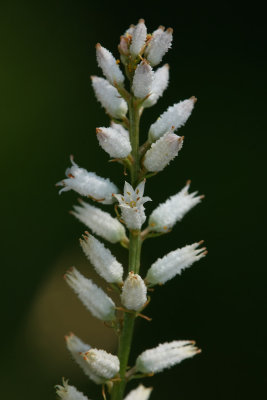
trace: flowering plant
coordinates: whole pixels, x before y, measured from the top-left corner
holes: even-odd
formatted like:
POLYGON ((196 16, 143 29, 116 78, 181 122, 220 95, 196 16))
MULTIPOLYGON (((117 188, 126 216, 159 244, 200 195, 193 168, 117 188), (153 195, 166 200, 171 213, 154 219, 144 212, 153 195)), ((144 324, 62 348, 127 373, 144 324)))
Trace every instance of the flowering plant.
MULTIPOLYGON (((150 376, 174 365, 200 352, 192 340, 175 340, 144 351, 138 356, 134 366, 128 367, 128 361, 132 342, 135 319, 139 317, 150 319, 142 313, 150 300, 148 292, 153 286, 164 284, 207 254, 205 247, 201 247, 202 241, 175 250, 154 262, 145 274, 140 272, 140 259, 142 243, 148 238, 168 233, 176 223, 193 207, 200 202, 203 196, 198 196, 197 192, 189 193, 190 182, 186 183, 185 187, 154 209, 148 220, 148 226, 141 230, 146 220, 144 204, 152 199, 144 195, 146 179, 162 170, 178 155, 182 148, 184 137, 179 136, 174 132, 184 125, 193 110, 196 98, 191 97, 168 108, 150 127, 146 141, 139 147, 139 126, 141 116, 145 109, 154 105, 162 95, 168 84, 169 78, 169 68, 167 64, 153 70, 161 61, 164 55, 171 46, 173 31, 161 26, 151 34, 147 34, 147 29, 144 20, 139 20, 138 24, 129 28, 121 37, 119 47, 121 62, 129 82, 125 85, 125 77, 120 68, 119 63, 110 52, 99 44, 96 45, 97 60, 105 78, 92 76, 92 85, 97 99, 111 119, 110 127, 100 127, 96 129, 99 144, 114 160, 123 165, 125 173, 130 175, 131 183, 125 181, 123 195, 114 183, 80 167, 71 159, 72 166, 66 170, 66 178, 59 182, 57 186, 62 186, 61 192, 73 190, 97 203, 114 206, 117 217, 82 200, 74 208, 73 215, 94 233, 85 232, 80 241, 84 253, 98 274, 109 284, 111 289, 120 294, 121 304, 117 305, 104 291, 74 268, 68 271, 65 276, 66 281, 89 311, 114 329, 119 337, 118 355, 109 354, 104 350, 92 348, 72 333, 66 337, 66 345, 72 356, 90 379, 101 386, 104 399, 108 396, 113 400, 145 400, 149 398, 152 389, 140 385, 125 396, 125 385, 131 380, 150 376), (127 272, 104 244, 92 234, 112 243, 119 243, 129 251, 129 263, 127 272)), ((57 386, 57 394, 64 400, 87 400, 86 396, 63 380, 63 384, 57 386)))

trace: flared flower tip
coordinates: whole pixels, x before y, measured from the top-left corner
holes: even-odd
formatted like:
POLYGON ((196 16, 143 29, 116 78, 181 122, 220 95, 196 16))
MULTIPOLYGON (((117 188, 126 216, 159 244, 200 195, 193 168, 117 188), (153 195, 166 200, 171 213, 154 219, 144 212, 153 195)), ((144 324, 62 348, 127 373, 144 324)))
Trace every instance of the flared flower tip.
POLYGON ((168 343, 161 344, 155 348, 144 351, 137 359, 136 364, 136 370, 145 373, 155 373, 160 372, 165 369, 173 366, 179 363, 185 359, 190 358, 197 354, 201 352, 201 350, 194 346, 195 342, 188 340, 181 340, 179 341, 175 341, 168 343))
POLYGON ((89 197, 96 201, 100 202, 104 204, 111 204, 113 201, 112 193, 118 193, 118 188, 108 178, 106 179, 98 176, 93 172, 89 172, 83 168, 80 168, 74 161, 71 155, 71 160, 72 166, 66 170, 66 174, 67 178, 57 183, 57 186, 63 186, 59 193, 66 191, 73 190, 80 194, 80 195, 89 197))
POLYGON ((141 383, 137 388, 132 390, 125 398, 124 400, 148 400, 148 399, 150 396, 152 389, 151 387, 149 388, 144 387, 141 383))
POLYGON ((63 380, 63 385, 56 385, 56 392, 59 397, 64 400, 89 400, 83 393, 78 391, 74 386, 68 385, 68 381, 64 379, 63 380))
POLYGON ((131 271, 128 276, 124 283, 122 290, 121 299, 122 303, 127 309, 132 310, 138 311, 143 307, 147 300, 147 288, 142 278, 137 274, 131 271))
POLYGON ((120 208, 122 213, 122 217, 126 225, 130 229, 137 230, 141 228, 142 224, 145 222, 146 218, 144 211, 144 207, 143 204, 148 201, 152 200, 148 197, 143 197, 145 181, 144 179, 135 189, 127 182, 125 182, 124 189, 124 195, 114 194, 114 197, 118 200, 120 208))

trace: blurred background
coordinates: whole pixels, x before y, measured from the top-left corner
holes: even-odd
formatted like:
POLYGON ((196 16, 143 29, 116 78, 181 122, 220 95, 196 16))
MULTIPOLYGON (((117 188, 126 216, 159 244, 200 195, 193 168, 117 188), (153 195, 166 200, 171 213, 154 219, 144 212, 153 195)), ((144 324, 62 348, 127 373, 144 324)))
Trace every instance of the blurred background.
MULTIPOLYGON (((144 141, 149 126, 169 105, 193 95, 199 98, 192 116, 179 133, 185 136, 184 147, 178 159, 156 177, 147 182, 146 192, 154 200, 145 207, 148 214, 161 202, 182 188, 188 178, 192 180, 191 188, 206 196, 203 202, 190 212, 173 230, 171 234, 147 242, 143 245, 143 272, 159 257, 178 247, 204 239, 209 251, 208 256, 155 292, 146 313, 153 318, 152 322, 138 321, 135 333, 132 360, 143 350, 174 339, 195 339, 203 354, 142 383, 155 386, 151 399, 156 400, 163 397, 184 400, 232 400, 262 398, 266 388, 266 356, 264 347, 266 311, 266 268, 263 261, 265 239, 264 210, 265 202, 263 173, 266 162, 266 100, 266 54, 264 50, 264 22, 256 3, 239 9, 229 2, 221 2, 211 7, 207 4, 150 2, 28 1, 1 1, 0 25, 1 55, 1 189, 1 245, 1 398, 10 399, 44 400, 55 399, 54 385, 61 382, 62 375, 93 399, 101 399, 100 390, 91 384, 71 359, 65 348, 64 335, 71 331, 93 346, 116 352, 116 338, 111 331, 89 315, 62 279, 64 272, 72 265, 97 280, 79 247, 78 240, 85 228, 68 213, 78 197, 73 191, 59 196, 54 184, 63 178, 71 153, 78 164, 121 185, 121 166, 107 163, 108 157, 98 146, 94 128, 108 124, 108 118, 95 99, 90 83, 90 75, 101 75, 95 60, 95 45, 98 41, 118 57, 117 46, 120 36, 130 24, 144 18, 150 33, 160 25, 174 28, 174 47, 163 59, 170 64, 170 85, 163 98, 143 115, 141 134, 144 141)), ((111 244, 110 250, 127 265, 127 252, 111 244)))

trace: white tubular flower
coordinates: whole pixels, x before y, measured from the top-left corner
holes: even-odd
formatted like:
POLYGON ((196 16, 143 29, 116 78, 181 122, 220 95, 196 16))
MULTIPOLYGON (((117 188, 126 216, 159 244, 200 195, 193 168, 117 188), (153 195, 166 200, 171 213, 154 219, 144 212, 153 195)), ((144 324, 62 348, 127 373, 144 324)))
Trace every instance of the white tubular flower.
POLYGON ((122 266, 105 246, 93 236, 88 234, 88 231, 80 241, 81 246, 85 254, 91 263, 94 267, 98 274, 108 282, 113 283, 121 283, 123 274, 123 268, 122 266))
POLYGON ((167 132, 154 143, 153 142, 150 149, 146 152, 143 163, 147 170, 153 172, 157 172, 163 170, 169 163, 172 160, 177 156, 182 147, 184 138, 180 137, 175 134, 171 132, 167 132))
POLYGON ((78 391, 74 386, 68 385, 68 381, 67 381, 63 379, 63 385, 56 385, 56 392, 59 397, 64 400, 89 400, 83 393, 78 391))
POLYGON ((154 73, 150 65, 145 60, 138 64, 138 65, 135 71, 134 77, 133 80, 133 86, 132 86, 135 97, 142 99, 149 95, 152 89, 152 85, 153 81, 154 73))
POLYGON ((73 267, 73 268, 66 273, 64 277, 69 285, 74 291, 78 297, 88 310, 96 317, 102 320, 107 321, 113 320, 115 317, 115 305, 112 299, 100 288, 94 284, 91 280, 84 277, 77 269, 73 267))
POLYGON ((172 41, 173 37, 173 29, 169 28, 168 28, 165 32, 163 27, 159 27, 156 31, 153 32, 151 41, 149 43, 146 50, 145 54, 147 59, 152 66, 155 66, 161 62, 163 57, 168 50, 171 46, 172 41))
MULTIPOLYGON (((111 127, 108 128, 102 127, 96 129, 97 134, 97 138, 101 147, 112 157, 117 158, 124 158, 128 156, 132 150, 131 144, 129 138, 129 133, 126 135, 121 134, 115 129, 111 127)), ((124 132, 126 130, 123 128, 124 132)))
POLYGON ((126 240, 126 234, 124 226, 115 218, 112 217, 109 213, 102 211, 102 210, 82 201, 80 201, 81 206, 74 206, 74 212, 71 212, 74 216, 88 227, 96 234, 107 240, 112 243, 120 242, 126 240))
POLYGON ((179 363, 185 359, 193 356, 200 352, 198 348, 194 346, 195 342, 182 340, 183 341, 173 341, 169 343, 160 344, 155 348, 144 351, 141 355, 139 355, 136 361, 136 370, 145 373, 155 373, 160 372, 166 368, 169 368, 179 363))
POLYGON ((162 258, 159 258, 150 268, 147 273, 146 280, 147 283, 153 285, 159 284, 163 284, 174 277, 179 274, 185 269, 191 266, 195 262, 205 256, 207 252, 205 247, 197 248, 204 241, 200 241, 200 242, 189 245, 171 252, 166 255, 162 258))
POLYGON ((91 78, 94 91, 97 99, 105 109, 107 113, 113 118, 118 119, 122 119, 126 116, 128 109, 127 103, 120 95, 116 88, 111 85, 106 79, 96 76, 92 76, 91 78))
POLYGON ((119 371, 120 367, 120 363, 118 357, 106 352, 107 351, 96 349, 91 349, 83 354, 82 354, 85 361, 93 374, 98 377, 98 383, 103 383, 107 380, 113 378, 119 371))
POLYGON ((179 128, 185 124, 191 113, 193 109, 196 100, 195 96, 188 99, 180 102, 170 107, 159 117, 155 123, 150 126, 149 135, 149 140, 154 141, 158 139, 162 136, 168 131, 173 128, 175 130, 179 128))
POLYGON ((146 219, 145 213, 144 212, 144 208, 143 204, 148 201, 152 200, 148 197, 143 197, 145 181, 144 179, 136 188, 135 191, 129 183, 125 182, 124 189, 124 195, 114 194, 114 197, 119 201, 119 205, 121 209, 123 219, 126 225, 130 229, 139 230, 146 219))
POLYGON ((138 311, 143 307, 147 300, 147 288, 142 278, 138 274, 134 274, 131 270, 128 275, 128 276, 124 283, 122 290, 121 299, 122 303, 127 309, 132 310, 138 311))
POLYGON ((72 166, 66 170, 65 174, 68 178, 61 181, 57 183, 57 186, 64 186, 59 192, 60 193, 71 190, 73 190, 84 196, 86 196, 104 204, 111 204, 113 200, 112 194, 118 192, 117 186, 111 182, 107 177, 107 179, 100 177, 93 172, 89 172, 83 168, 81 168, 74 162, 72 156, 71 159, 72 166))
POLYGON ((73 358, 82 369, 87 376, 92 380, 94 381, 98 379, 91 371, 88 366, 88 364, 81 355, 81 353, 87 352, 92 347, 87 344, 86 344, 80 339, 72 333, 70 335, 66 336, 65 337, 67 348, 71 354, 73 358))
POLYGON ((125 398, 124 400, 148 400, 148 399, 150 396, 152 389, 153 388, 147 388, 140 384, 137 388, 132 390, 125 398))
POLYGON ((196 196, 197 192, 189 193, 190 181, 188 181, 185 187, 180 191, 176 194, 172 196, 163 203, 158 206, 151 214, 149 220, 149 225, 151 230, 158 232, 165 232, 173 227, 177 221, 180 221, 188 211, 200 202, 203 196, 196 196))
POLYGON ((170 65, 166 64, 165 65, 159 68, 154 72, 154 76, 152 84, 151 92, 150 96, 146 99, 142 105, 145 108, 150 107, 156 104, 158 100, 163 94, 163 93, 167 87, 169 82, 169 66, 170 65))
POLYGON ((146 42, 147 30, 144 19, 140 19, 138 23, 132 31, 131 33, 132 35, 132 41, 130 47, 130 52, 133 57, 137 57, 142 50, 146 42))
POLYGON ((108 80, 113 86, 115 83, 119 85, 123 85, 124 79, 125 79, 116 61, 116 60, 110 51, 103 47, 98 43, 96 46, 96 51, 97 61, 100 68, 102 69, 103 73, 108 80))

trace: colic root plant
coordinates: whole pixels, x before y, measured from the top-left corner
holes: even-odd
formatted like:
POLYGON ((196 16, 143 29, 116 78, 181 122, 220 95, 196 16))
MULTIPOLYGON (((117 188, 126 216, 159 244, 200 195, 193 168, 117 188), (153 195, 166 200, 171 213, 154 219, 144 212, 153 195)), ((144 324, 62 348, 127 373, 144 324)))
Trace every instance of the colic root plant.
MULTIPOLYGON (((161 26, 151 34, 147 33, 145 22, 141 18, 136 26, 132 26, 121 36, 119 45, 120 61, 116 60, 110 52, 99 44, 96 45, 96 58, 105 78, 92 76, 92 85, 97 99, 110 117, 110 126, 96 128, 98 142, 114 161, 120 163, 131 182, 125 182, 123 195, 117 186, 108 179, 101 177, 78 166, 71 157, 71 167, 66 170, 66 177, 56 185, 64 187, 59 192, 73 190, 93 201, 96 205, 80 200, 80 205, 75 205, 72 214, 86 226, 93 234, 86 231, 79 242, 86 256, 96 271, 109 285, 112 290, 120 294, 121 304, 117 304, 100 288, 74 268, 65 273, 66 281, 89 311, 96 317, 115 330, 118 336, 118 355, 109 354, 104 350, 92 348, 72 333, 66 337, 66 345, 73 358, 92 381, 99 385, 104 399, 119 400, 148 400, 152 389, 140 385, 125 396, 125 386, 130 380, 151 376, 201 352, 192 340, 175 340, 144 351, 138 356, 134 366, 127 366, 131 349, 135 320, 139 317, 149 318, 142 314, 150 299, 147 294, 148 289, 160 284, 164 284, 207 254, 206 249, 200 241, 172 251, 152 264, 146 272, 140 270, 140 257, 142 244, 146 239, 165 234, 193 207, 199 203, 203 197, 189 191, 189 180, 182 189, 154 209, 148 220, 148 226, 141 230, 146 218, 144 204, 152 199, 144 195, 146 179, 159 173, 180 153, 185 138, 174 133, 185 124, 193 109, 196 101, 195 96, 179 102, 168 108, 150 127, 146 140, 140 146, 139 139, 140 119, 145 109, 154 105, 162 95, 168 84, 169 78, 169 66, 165 64, 154 71, 172 44, 173 30, 161 26), (112 253, 95 235, 111 243, 118 243, 129 251, 129 261, 127 271, 112 253), (110 206, 114 204, 114 216, 98 207, 98 203, 110 206), (120 67, 120 63, 124 70, 124 76, 120 67), (125 84, 125 75, 129 81, 125 84)), ((63 384, 56 386, 58 396, 65 400, 89 400, 85 395, 63 380, 63 384)))

